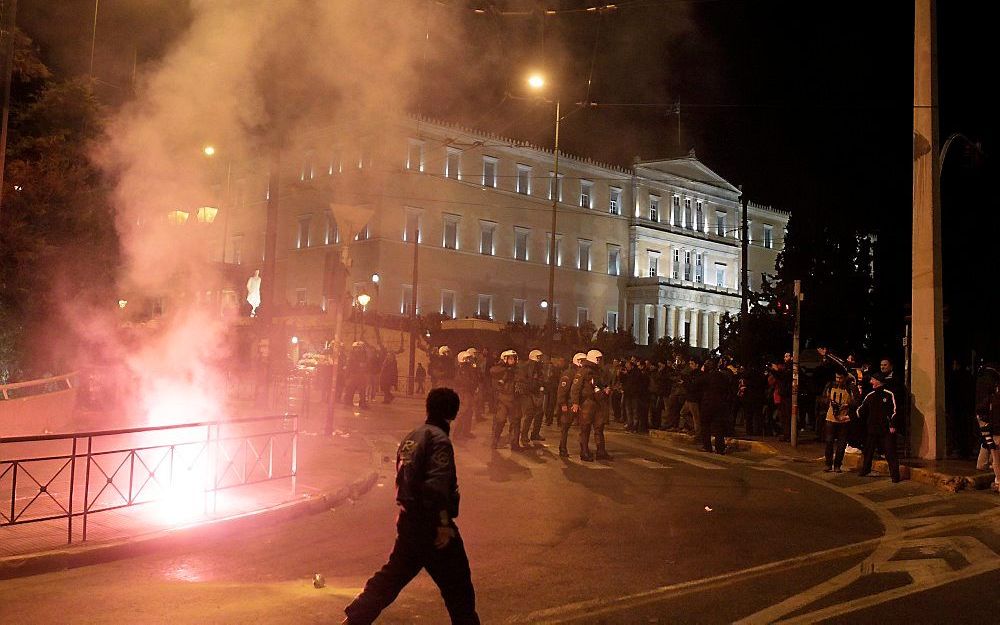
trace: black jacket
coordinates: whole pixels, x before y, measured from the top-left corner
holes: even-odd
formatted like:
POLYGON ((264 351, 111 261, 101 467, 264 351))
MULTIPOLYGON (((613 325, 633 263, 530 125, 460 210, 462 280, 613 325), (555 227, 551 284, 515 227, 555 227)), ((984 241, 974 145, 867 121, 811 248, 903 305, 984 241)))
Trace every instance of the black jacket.
POLYGON ((894 393, 884 386, 868 392, 858 409, 858 416, 867 423, 867 432, 872 433, 882 433, 891 428, 898 429, 897 420, 897 399, 894 393))
POLYGON ((396 469, 397 502, 406 512, 427 517, 428 521, 444 525, 458 516, 460 499, 453 445, 448 435, 449 423, 428 418, 426 423, 409 433, 401 442, 397 450, 396 469))

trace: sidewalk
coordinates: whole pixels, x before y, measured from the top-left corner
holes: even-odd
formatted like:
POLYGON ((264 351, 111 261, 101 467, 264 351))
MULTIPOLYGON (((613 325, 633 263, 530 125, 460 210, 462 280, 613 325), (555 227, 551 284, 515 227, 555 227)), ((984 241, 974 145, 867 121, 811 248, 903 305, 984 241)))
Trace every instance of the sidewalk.
MULTIPOLYGON (((950 459, 930 461, 913 458, 905 458, 900 461, 900 473, 902 478, 928 484, 950 492, 989 489, 995 479, 992 470, 982 471, 976 469, 974 460, 965 460, 950 459)), ((769 455, 801 462, 814 462, 820 466, 824 464, 825 444, 811 433, 806 432, 796 448, 787 442, 779 442, 776 437, 759 437, 749 438, 742 436, 727 437, 727 446, 735 450, 752 453, 769 455)), ((700 440, 689 434, 650 430, 650 436, 700 447, 700 440)), ((845 469, 856 470, 862 462, 861 453, 846 453, 843 465, 845 469)), ((872 470, 888 476, 888 464, 883 460, 874 460, 872 470)))
MULTIPOLYGON (((74 521, 74 542, 67 545, 67 519, 0 527, 0 579, 36 574, 136 555, 171 546, 194 544, 246 528, 268 525, 332 508, 366 493, 377 483, 381 460, 366 434, 357 430, 369 421, 346 407, 337 406, 337 429, 350 432, 330 437, 321 435, 325 407, 313 403, 309 418, 301 419, 298 449, 298 475, 294 482, 288 478, 237 487, 217 492, 206 513, 200 497, 189 514, 177 514, 188 502, 151 503, 91 514, 88 519, 88 540, 82 543, 79 516, 74 521)), ((381 412, 409 414, 417 404, 405 399, 387 408, 380 405, 381 412)), ((234 413, 250 417, 255 411, 246 406, 234 407, 234 413)))

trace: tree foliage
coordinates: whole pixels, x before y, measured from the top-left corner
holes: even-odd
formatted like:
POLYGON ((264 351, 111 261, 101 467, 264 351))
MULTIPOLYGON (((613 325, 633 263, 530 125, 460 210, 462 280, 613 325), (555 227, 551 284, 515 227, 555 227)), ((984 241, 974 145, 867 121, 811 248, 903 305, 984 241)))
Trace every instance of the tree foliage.
POLYGON ((88 79, 56 80, 39 59, 29 40, 21 34, 16 55, 2 205, 0 209, 0 381, 39 375, 64 368, 78 347, 72 339, 73 318, 85 311, 113 308, 118 249, 114 212, 109 201, 108 185, 88 158, 88 151, 103 129, 103 112, 92 91, 88 79))

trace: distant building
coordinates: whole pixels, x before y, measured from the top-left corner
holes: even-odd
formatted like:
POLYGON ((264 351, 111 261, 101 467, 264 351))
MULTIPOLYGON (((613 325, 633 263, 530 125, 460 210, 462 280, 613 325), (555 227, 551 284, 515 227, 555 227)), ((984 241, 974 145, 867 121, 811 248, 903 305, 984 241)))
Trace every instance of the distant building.
MULTIPOLYGON (((454 318, 477 317, 544 325, 547 311, 540 305, 547 296, 550 261, 556 264, 554 310, 558 323, 631 329, 639 344, 650 344, 665 335, 684 338, 694 347, 716 348, 721 314, 740 311, 740 192, 694 156, 639 162, 630 170, 560 153, 558 180, 554 177, 553 151, 493 135, 426 120, 409 119, 377 135, 316 136, 298 158, 284 154, 279 206, 276 283, 278 298, 299 309, 326 310, 325 266, 345 242, 330 205, 367 207, 372 215, 351 246, 351 291, 377 293, 369 307, 382 315, 411 315, 414 239, 419 241, 417 314, 440 313, 454 318), (550 250, 552 196, 557 198, 556 250, 550 250), (367 281, 375 273, 381 278, 377 288, 367 281)), ((263 256, 266 189, 258 186, 267 177, 259 174, 256 185, 243 181, 226 235, 226 263, 245 265, 248 277, 263 256)), ((771 273, 782 245, 788 213, 750 203, 750 272, 752 288, 759 286, 762 273, 771 273)), ((242 293, 228 292, 227 300, 238 303, 242 293)))

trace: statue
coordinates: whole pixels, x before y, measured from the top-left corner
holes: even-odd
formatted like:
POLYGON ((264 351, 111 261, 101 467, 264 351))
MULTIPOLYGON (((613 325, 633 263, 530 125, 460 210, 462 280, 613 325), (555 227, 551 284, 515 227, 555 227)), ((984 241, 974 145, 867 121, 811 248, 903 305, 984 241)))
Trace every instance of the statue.
POLYGON ((255 317, 257 308, 259 307, 261 302, 260 289, 261 284, 260 269, 254 271, 254 275, 249 278, 246 285, 247 291, 246 301, 251 307, 250 317, 255 317))

